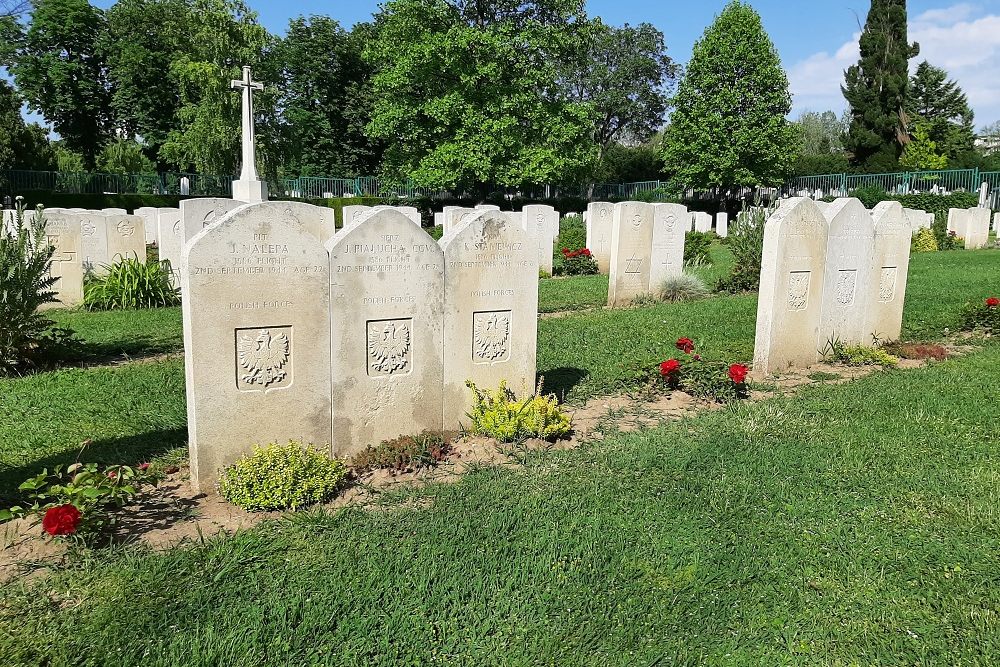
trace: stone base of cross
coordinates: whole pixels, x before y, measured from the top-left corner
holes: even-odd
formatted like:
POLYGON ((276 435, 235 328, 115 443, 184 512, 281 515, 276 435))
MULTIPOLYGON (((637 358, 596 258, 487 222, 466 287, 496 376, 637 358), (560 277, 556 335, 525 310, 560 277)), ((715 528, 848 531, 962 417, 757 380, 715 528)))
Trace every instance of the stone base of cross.
POLYGON ((232 199, 240 202, 253 203, 268 201, 268 192, 266 183, 258 180, 253 181, 236 180, 232 182, 232 199))

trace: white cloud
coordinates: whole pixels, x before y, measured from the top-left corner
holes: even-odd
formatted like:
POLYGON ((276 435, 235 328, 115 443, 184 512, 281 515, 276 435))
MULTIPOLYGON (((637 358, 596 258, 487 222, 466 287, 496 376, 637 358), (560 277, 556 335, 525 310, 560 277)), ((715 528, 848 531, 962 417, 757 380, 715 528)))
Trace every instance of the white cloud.
MULTIPOLYGON (((920 55, 911 61, 912 68, 925 59, 947 70, 950 77, 957 80, 968 96, 977 118, 977 125, 984 125, 1000 118, 1000 14, 976 14, 980 11, 972 4, 963 3, 927 11, 910 20, 909 39, 920 44, 920 55)), ((815 110, 843 109, 845 105, 840 89, 845 69, 859 58, 857 33, 834 53, 822 52, 814 54, 792 66, 788 71, 796 112, 807 108, 815 110)))

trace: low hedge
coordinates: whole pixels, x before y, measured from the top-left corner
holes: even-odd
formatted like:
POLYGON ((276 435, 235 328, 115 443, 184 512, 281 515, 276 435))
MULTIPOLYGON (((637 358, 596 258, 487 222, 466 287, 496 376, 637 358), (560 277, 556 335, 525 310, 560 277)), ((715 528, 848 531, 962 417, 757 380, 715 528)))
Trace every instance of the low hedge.
POLYGON ((138 208, 147 207, 165 208, 170 207, 176 208, 181 200, 191 197, 175 195, 87 193, 88 194, 60 193, 48 191, 24 191, 13 194, 23 196, 26 206, 32 208, 40 204, 47 208, 82 208, 92 210, 98 210, 108 208, 118 208, 125 209, 131 212, 138 208))

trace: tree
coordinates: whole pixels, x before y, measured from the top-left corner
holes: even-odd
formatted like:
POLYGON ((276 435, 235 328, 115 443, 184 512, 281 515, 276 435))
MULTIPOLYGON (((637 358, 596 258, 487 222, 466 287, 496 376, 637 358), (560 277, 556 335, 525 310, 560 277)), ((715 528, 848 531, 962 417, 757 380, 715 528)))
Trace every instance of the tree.
POLYGON ((368 26, 356 26, 353 33, 348 33, 333 19, 321 16, 293 18, 284 37, 270 54, 280 95, 279 103, 284 121, 283 140, 284 169, 290 174, 353 177, 375 173, 381 153, 379 145, 366 137, 363 130, 370 120, 372 68, 361 58, 368 26))
POLYGON ((52 170, 55 166, 55 154, 49 142, 45 129, 36 124, 26 124, 21 114, 21 100, 11 86, 4 81, 0 81, 0 171, 12 169, 19 170, 52 170))
POLYGON ((872 0, 860 41, 860 60, 845 71, 845 82, 841 89, 850 107, 851 124, 844 144, 854 163, 870 171, 888 171, 894 168, 905 144, 908 140, 906 106, 908 82, 908 60, 919 54, 919 45, 907 43, 906 0, 872 0))
POLYGON ((39 0, 35 3, 30 23, 22 33, 12 36, 16 43, 13 50, 11 70, 19 90, 32 110, 39 112, 47 119, 69 147, 82 153, 88 165, 92 165, 97 153, 110 135, 112 128, 111 97, 102 54, 107 28, 103 13, 85 0, 39 0))
POLYGON ((919 64, 910 81, 907 108, 908 115, 922 126, 929 139, 936 143, 939 151, 949 158, 954 159, 973 151, 975 139, 974 124, 974 114, 968 103, 968 99, 956 81, 947 79, 947 72, 925 61, 919 64))
POLYGON ((598 18, 584 23, 575 42, 577 48, 566 69, 565 81, 569 88, 570 98, 590 105, 593 110, 593 140, 597 145, 601 156, 614 143, 636 144, 644 142, 662 127, 672 87, 677 75, 678 67, 666 53, 663 34, 649 23, 619 28, 607 25, 598 18))
POLYGON ((580 179, 591 166, 597 153, 590 137, 593 128, 591 106, 567 98, 557 75, 583 12, 581 0, 508 0, 486 3, 469 0, 389 0, 376 18, 377 37, 365 48, 365 60, 379 68, 374 78, 374 106, 368 135, 386 142, 383 170, 392 177, 412 177, 419 185, 435 187, 515 187, 528 184, 559 183, 580 179))
POLYGON ((940 153, 936 142, 931 138, 926 122, 919 121, 914 124, 913 134, 899 161, 899 165, 910 169, 927 170, 937 170, 946 169, 948 165, 948 157, 940 153))
POLYGON ((691 60, 680 83, 665 138, 664 155, 668 171, 674 170, 679 181, 688 186, 696 188, 779 185, 789 173, 795 153, 796 132, 786 118, 792 107, 788 81, 775 48, 764 30, 759 16, 751 7, 736 0, 727 5, 694 47, 691 60))
POLYGON ((135 140, 121 138, 107 144, 102 150, 97 159, 97 170, 104 173, 127 174, 155 173, 156 166, 144 153, 144 146, 135 140))
POLYGON ((794 174, 801 175, 839 173, 847 172, 850 165, 844 152, 842 140, 850 121, 846 113, 839 117, 832 110, 820 113, 805 110, 793 124, 797 132, 799 144, 799 150, 795 161, 794 174))

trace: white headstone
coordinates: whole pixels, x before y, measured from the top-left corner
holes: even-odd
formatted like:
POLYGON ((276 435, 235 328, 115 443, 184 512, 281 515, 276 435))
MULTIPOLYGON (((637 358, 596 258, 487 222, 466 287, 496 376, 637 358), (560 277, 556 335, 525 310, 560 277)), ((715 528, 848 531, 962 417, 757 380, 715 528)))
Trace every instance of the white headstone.
POLYGON ((874 221, 861 201, 855 198, 845 198, 834 201, 824 214, 829 224, 823 299, 822 318, 819 340, 822 346, 831 341, 838 341, 845 344, 871 344, 870 333, 867 329, 869 298, 873 277, 873 257, 875 241, 874 221))
POLYGON ((244 204, 233 199, 211 197, 213 198, 195 198, 183 200, 179 203, 183 230, 183 242, 186 243, 206 227, 226 213, 244 204))
POLYGON ((280 211, 281 216, 300 225, 322 243, 333 237, 336 232, 335 217, 335 210, 329 207, 312 205, 304 202, 288 201, 274 201, 267 204, 280 211))
POLYGON ((695 231, 705 233, 712 231, 712 217, 710 214, 703 212, 694 212, 694 223, 695 231))
POLYGON ((553 271, 553 249, 558 236, 558 213, 553 207, 545 205, 528 205, 523 207, 522 211, 525 228, 531 238, 535 240, 538 256, 539 269, 544 271, 551 275, 553 271))
POLYGON ((614 205, 608 202, 593 202, 588 205, 587 211, 584 215, 586 223, 586 246, 591 252, 598 265, 600 273, 607 275, 610 271, 611 251, 611 241, 614 209, 614 205))
POLYGON ((653 234, 654 210, 652 204, 637 202, 622 202, 615 205, 613 221, 608 304, 611 308, 629 305, 635 297, 649 292, 650 286, 650 266, 653 234))
POLYGON ((180 273, 181 253, 184 245, 183 226, 180 210, 172 208, 158 208, 157 213, 157 235, 159 239, 159 261, 169 261, 175 287, 180 284, 180 273))
POLYGON ((868 328, 872 336, 882 341, 894 341, 900 339, 902 316, 907 282, 911 235, 909 226, 904 217, 901 203, 887 200, 877 205, 873 210, 875 233, 874 256, 874 274, 869 293, 869 313, 868 328))
POLYGON ((444 256, 438 244, 410 219, 397 210, 385 209, 373 212, 357 224, 340 231, 326 246, 330 254, 331 340, 335 342, 332 358, 332 426, 334 455, 345 458, 383 440, 442 428, 444 256))
POLYGON ((82 265, 85 273, 101 274, 106 272, 106 267, 111 264, 108 243, 108 233, 107 216, 97 212, 75 213, 81 229, 82 254, 82 265))
POLYGON ((374 208, 370 206, 360 205, 350 205, 342 207, 342 227, 346 227, 351 224, 358 222, 364 215, 374 208))
POLYGON ((683 273, 686 224, 689 216, 685 206, 678 204, 655 204, 654 209, 654 219, 651 250, 649 290, 656 292, 668 278, 679 276, 683 273))
POLYGON ((765 227, 755 340, 754 373, 765 375, 794 366, 807 366, 818 361, 820 354, 819 332, 821 322, 828 229, 828 222, 810 198, 797 197, 782 201, 779 208, 768 219, 765 227))
POLYGON ((154 207, 141 207, 134 210, 133 214, 138 216, 143 219, 145 236, 145 242, 147 245, 157 243, 157 226, 156 222, 157 216, 157 209, 154 207))
POLYGON ((329 259, 323 244, 294 221, 283 217, 281 207, 260 203, 235 209, 195 236, 185 248, 182 278, 184 341, 191 479, 195 489, 209 490, 221 471, 257 444, 295 440, 322 448, 330 447, 331 436, 329 259))
POLYGON ((474 405, 472 392, 464 384, 470 379, 481 389, 496 389, 501 380, 506 380, 509 388, 521 397, 534 391, 535 378, 538 289, 537 251, 532 238, 518 225, 494 211, 484 211, 440 241, 445 257, 445 278, 443 429, 454 431, 474 405))
POLYGON ((1000 234, 1000 212, 993 215, 993 232, 1000 234))
POLYGON ((979 189, 979 194, 978 207, 983 208, 987 206, 989 197, 989 185, 987 182, 983 182, 979 189))
POLYGON ((104 208, 98 212, 106 216, 119 215, 127 215, 128 213, 127 209, 117 208, 104 208))
MULTIPOLYGON (((46 221, 46 235, 48 244, 55 248, 49 268, 49 275, 58 278, 51 288, 62 306, 69 307, 80 305, 83 301, 83 272, 82 258, 83 254, 80 221, 72 214, 46 210, 44 214, 46 221)), ((25 211, 26 221, 34 212, 25 211)))
POLYGON ((984 248, 988 244, 991 218, 991 209, 983 207, 969 209, 966 213, 966 217, 967 223, 965 241, 965 248, 970 250, 984 248))
POLYGON ((728 212, 720 212, 716 214, 715 223, 715 229, 716 233, 719 237, 724 238, 728 236, 728 212))
POLYGON ((433 212, 434 227, 439 227, 443 226, 443 213, 439 212, 433 212))
POLYGON ((108 252, 111 264, 126 259, 135 259, 142 263, 146 262, 146 251, 144 221, 141 217, 132 215, 117 215, 107 217, 106 226, 108 245, 108 252))
POLYGON ((448 234, 467 222, 478 212, 473 208, 450 206, 444 208, 443 212, 444 220, 444 234, 448 234))

